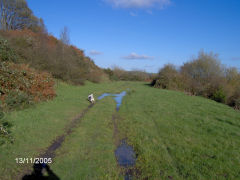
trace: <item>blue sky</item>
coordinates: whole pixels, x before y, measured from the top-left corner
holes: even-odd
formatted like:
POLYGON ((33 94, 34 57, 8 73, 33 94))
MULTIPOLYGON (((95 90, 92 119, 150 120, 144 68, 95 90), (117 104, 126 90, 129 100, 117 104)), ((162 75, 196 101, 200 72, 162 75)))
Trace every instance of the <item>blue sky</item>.
POLYGON ((84 50, 86 54, 92 58, 97 65, 104 68, 109 67, 118 66, 127 70, 138 69, 145 70, 149 72, 157 72, 164 64, 171 63, 179 66, 193 57, 198 55, 199 50, 217 53, 222 63, 228 66, 233 66, 240 68, 240 0, 128 0, 88 0, 84 1, 70 0, 43 0, 39 1, 33 0, 27 0, 30 7, 36 16, 43 18, 49 32, 58 38, 62 27, 67 26, 70 32, 71 43, 84 50))

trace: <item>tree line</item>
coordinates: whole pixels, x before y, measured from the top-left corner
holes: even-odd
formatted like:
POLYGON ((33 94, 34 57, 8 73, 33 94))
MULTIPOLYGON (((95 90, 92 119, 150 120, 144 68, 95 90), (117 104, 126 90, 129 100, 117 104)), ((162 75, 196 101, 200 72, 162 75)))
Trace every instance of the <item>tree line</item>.
POLYGON ((159 72, 156 78, 152 81, 152 85, 157 88, 177 90, 183 91, 190 95, 194 95, 201 96, 212 99, 218 102, 224 103, 236 108, 236 109, 240 109, 240 74, 237 68, 233 67, 227 67, 220 63, 220 61, 217 55, 212 53, 208 53, 200 52, 197 58, 183 64, 180 68, 176 68, 174 65, 170 64, 165 65, 159 72))

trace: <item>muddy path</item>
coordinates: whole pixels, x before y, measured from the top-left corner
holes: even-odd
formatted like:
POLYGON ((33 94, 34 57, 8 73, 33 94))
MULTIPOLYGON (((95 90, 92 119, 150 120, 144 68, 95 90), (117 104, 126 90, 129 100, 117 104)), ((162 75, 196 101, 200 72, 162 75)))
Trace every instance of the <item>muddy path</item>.
MULTIPOLYGON (((113 138, 116 149, 115 150, 115 154, 116 160, 120 169, 121 169, 121 173, 125 178, 125 180, 129 179, 133 179, 132 178, 136 173, 134 168, 136 159, 136 155, 133 149, 134 148, 127 144, 127 139, 121 139, 118 127, 118 122, 122 120, 118 113, 119 110, 122 102, 123 97, 126 95, 126 91, 121 92, 123 93, 117 94, 111 94, 105 93, 101 96, 99 97, 97 101, 98 101, 107 96, 113 96, 113 97, 116 102, 116 111, 112 114, 113 130, 113 138)), ((94 105, 95 104, 91 104, 74 118, 71 121, 64 129, 64 130, 63 134, 59 135, 44 151, 40 153, 38 157, 41 158, 49 158, 54 159, 56 155, 56 149, 57 151, 61 147, 65 140, 81 122, 82 119, 85 115, 94 105)), ((27 174, 31 174, 32 169, 28 166, 23 171, 16 179, 22 179, 23 176, 27 174)))
POLYGON ((66 137, 72 133, 74 128, 81 122, 81 120, 84 116, 94 105, 95 104, 90 104, 86 109, 81 112, 78 116, 74 118, 71 122, 65 129, 65 133, 57 137, 57 139, 52 142, 52 143, 43 154, 39 155, 39 157, 44 158, 52 158, 52 160, 55 156, 55 151, 59 148, 60 148, 66 137))
POLYGON ((128 145, 127 140, 127 138, 122 139, 120 136, 118 127, 118 123, 121 119, 121 118, 117 113, 117 112, 112 115, 113 127, 113 138, 115 145, 116 149, 115 150, 115 155, 116 161, 120 170, 121 175, 125 176, 124 177, 124 180, 130 180, 138 174, 136 168, 135 170, 135 165, 137 156, 132 146, 128 145))
MULTIPOLYGON (((80 123, 81 123, 81 120, 85 115, 94 105, 95 104, 90 104, 90 105, 74 118, 72 120, 64 129, 64 133, 56 138, 46 149, 46 150, 37 157, 42 158, 50 158, 53 160, 56 154, 55 155, 56 150, 60 148, 66 137, 71 134, 76 126, 80 123)), ((31 173, 32 169, 28 167, 15 178, 21 180, 24 175, 29 174, 31 173)))
POLYGON ((105 97, 109 96, 113 97, 116 103, 116 111, 112 114, 113 132, 113 140, 116 148, 115 151, 115 155, 116 161, 120 170, 121 175, 123 175, 125 180, 131 180, 135 175, 136 177, 137 172, 135 168, 136 159, 137 157, 135 152, 132 146, 128 145, 127 140, 127 138, 121 138, 118 126, 119 121, 123 119, 119 116, 118 112, 122 103, 123 97, 128 93, 125 91, 122 92, 118 94, 103 93, 98 99, 99 100, 103 99, 105 97))
POLYGON ((113 135, 114 143, 116 147, 120 145, 119 130, 118 129, 117 122, 119 118, 118 117, 116 113, 112 115, 113 129, 113 135))

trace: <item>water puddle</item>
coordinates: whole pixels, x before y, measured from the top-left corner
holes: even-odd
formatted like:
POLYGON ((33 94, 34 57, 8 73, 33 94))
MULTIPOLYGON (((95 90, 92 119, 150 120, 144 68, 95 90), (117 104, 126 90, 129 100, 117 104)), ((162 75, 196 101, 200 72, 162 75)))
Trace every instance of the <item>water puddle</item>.
POLYGON ((125 140, 123 140, 120 146, 119 145, 115 152, 115 155, 117 159, 119 165, 126 168, 134 166, 136 162, 136 155, 132 147, 127 144, 125 140))
MULTIPOLYGON (((131 168, 135 166, 136 160, 137 159, 136 154, 134 151, 133 147, 127 144, 126 140, 122 140, 120 144, 115 151, 115 155, 118 163, 124 170, 124 179, 127 180, 131 180, 133 175, 132 171, 131 173, 131 168)), ((119 111, 122 101, 123 97, 128 93, 125 91, 122 92, 118 94, 105 93, 98 97, 98 100, 100 100, 104 98, 105 97, 110 96, 114 97, 114 99, 116 102, 116 110, 119 111)), ((117 129, 116 120, 114 117, 113 119, 115 126, 116 126, 114 131, 118 132, 117 129)))
POLYGON ((122 140, 121 145, 116 148, 115 154, 118 164, 125 169, 124 178, 126 180, 131 180, 133 176, 130 169, 131 167, 135 166, 136 160, 136 154, 131 146, 128 145, 125 140, 122 140))
POLYGON ((117 105, 116 106, 116 110, 119 111, 120 107, 121 106, 123 97, 126 95, 126 91, 124 91, 118 94, 105 93, 98 97, 98 100, 100 100, 104 98, 105 97, 109 96, 113 96, 115 101, 116 101, 117 105))

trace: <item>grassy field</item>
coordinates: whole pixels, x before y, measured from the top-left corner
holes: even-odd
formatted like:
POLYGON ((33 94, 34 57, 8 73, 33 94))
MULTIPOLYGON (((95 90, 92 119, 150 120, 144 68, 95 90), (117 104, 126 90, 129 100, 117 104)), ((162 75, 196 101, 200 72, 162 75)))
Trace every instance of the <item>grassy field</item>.
POLYGON ((87 95, 93 92, 96 97, 106 92, 118 93, 129 88, 128 94, 124 99, 120 110, 117 114, 114 100, 110 97, 105 98, 94 105, 79 122, 71 134, 67 136, 61 147, 56 151, 56 155, 50 167, 62 180, 97 179, 123 179, 113 153, 116 148, 116 137, 114 137, 114 125, 112 119, 113 114, 117 115, 118 139, 127 138, 128 143, 132 145, 138 156, 136 165, 137 179, 240 179, 240 113, 225 105, 199 97, 186 96, 182 93, 156 89, 142 83, 128 82, 115 82, 100 84, 88 83, 84 86, 71 86, 60 82, 57 88, 57 97, 52 101, 42 103, 22 111, 13 112, 4 117, 14 125, 11 130, 15 140, 14 144, 7 144, 0 147, 0 179, 6 180, 19 178, 26 169, 32 169, 32 164, 16 164, 15 158, 20 157, 27 158, 36 157, 47 149, 54 139, 63 134, 66 126, 80 113, 90 105, 86 100, 87 95))
POLYGON ((124 102, 120 114, 123 119, 119 122, 121 127, 120 131, 127 137, 129 141, 135 148, 138 154, 137 167, 141 171, 142 178, 159 179, 165 179, 173 177, 173 179, 240 179, 240 113, 227 106, 204 98, 187 96, 182 93, 171 91, 155 89, 142 85, 135 88, 135 92, 129 95, 124 102))

